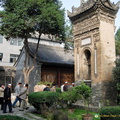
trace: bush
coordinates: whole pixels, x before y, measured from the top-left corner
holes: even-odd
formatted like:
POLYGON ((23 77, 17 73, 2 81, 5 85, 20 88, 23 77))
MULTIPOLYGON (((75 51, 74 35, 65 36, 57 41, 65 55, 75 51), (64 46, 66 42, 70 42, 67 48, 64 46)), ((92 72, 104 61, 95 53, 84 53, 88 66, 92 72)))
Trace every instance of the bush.
POLYGON ((84 83, 82 83, 78 86, 75 87, 74 89, 75 89, 77 94, 80 94, 86 101, 91 95, 91 88, 83 82, 84 83))
POLYGON ((69 105, 70 108, 72 104, 72 103, 77 102, 75 101, 79 100, 83 98, 86 103, 89 99, 91 94, 91 88, 84 83, 79 84, 81 85, 72 88, 72 90, 66 91, 61 93, 59 97, 60 101, 62 101, 62 106, 64 102, 65 103, 69 105))
POLYGON ((57 93, 61 93, 61 88, 57 87, 56 86, 56 91, 57 93))
POLYGON ((0 120, 28 120, 28 119, 17 116, 9 115, 0 115, 0 120))
POLYGON ((68 113, 58 110, 57 110, 52 113, 52 117, 51 120, 69 120, 68 115, 68 113))
POLYGON ((120 107, 118 106, 108 106, 110 107, 105 107, 100 110, 100 112, 101 120, 120 120, 120 107))
POLYGON ((117 103, 120 104, 120 100, 119 95, 120 97, 120 91, 119 93, 120 89, 120 59, 117 59, 116 62, 116 67, 114 67, 113 72, 113 78, 115 82, 115 86, 117 90, 117 103))
POLYGON ((37 111, 41 113, 43 109, 45 110, 49 108, 47 107, 51 107, 54 103, 58 101, 58 93, 49 91, 43 91, 41 92, 37 92, 31 93, 28 95, 28 99, 29 103, 33 105, 37 110, 37 111))
POLYGON ((62 92, 59 96, 59 100, 60 102, 59 103, 61 107, 64 107, 65 105, 65 104, 69 107, 71 107, 72 103, 76 102, 78 100, 78 96, 80 98, 78 94, 77 96, 77 94, 74 89, 73 90, 65 91, 67 92, 62 92), (62 104, 60 104, 60 103, 61 103, 62 104))

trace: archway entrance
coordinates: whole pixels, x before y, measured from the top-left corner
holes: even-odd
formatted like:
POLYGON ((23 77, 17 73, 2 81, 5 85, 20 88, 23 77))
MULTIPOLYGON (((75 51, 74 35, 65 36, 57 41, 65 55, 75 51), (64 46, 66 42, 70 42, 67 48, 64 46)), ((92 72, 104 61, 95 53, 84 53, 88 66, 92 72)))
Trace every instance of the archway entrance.
POLYGON ((83 62, 84 60, 83 67, 83 80, 91 80, 91 54, 89 50, 87 49, 86 49, 83 54, 83 62))

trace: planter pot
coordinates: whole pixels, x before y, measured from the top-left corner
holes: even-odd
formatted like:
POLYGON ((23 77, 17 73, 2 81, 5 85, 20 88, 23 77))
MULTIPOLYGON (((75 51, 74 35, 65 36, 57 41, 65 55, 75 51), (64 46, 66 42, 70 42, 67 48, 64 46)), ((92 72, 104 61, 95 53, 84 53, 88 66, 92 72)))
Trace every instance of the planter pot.
POLYGON ((93 120, 93 115, 91 114, 86 114, 82 115, 82 120, 93 120))

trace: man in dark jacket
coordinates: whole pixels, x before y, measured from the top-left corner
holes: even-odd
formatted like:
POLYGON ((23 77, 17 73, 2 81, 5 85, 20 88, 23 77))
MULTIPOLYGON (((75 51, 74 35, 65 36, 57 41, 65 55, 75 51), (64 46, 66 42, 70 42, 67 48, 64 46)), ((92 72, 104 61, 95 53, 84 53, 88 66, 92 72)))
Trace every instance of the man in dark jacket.
POLYGON ((9 113, 13 113, 12 109, 11 96, 11 84, 7 84, 9 85, 5 88, 4 93, 4 104, 3 113, 7 113, 6 110, 8 104, 9 109, 9 113))
POLYGON ((46 84, 48 85, 42 90, 45 91, 50 91, 50 84, 46 84))

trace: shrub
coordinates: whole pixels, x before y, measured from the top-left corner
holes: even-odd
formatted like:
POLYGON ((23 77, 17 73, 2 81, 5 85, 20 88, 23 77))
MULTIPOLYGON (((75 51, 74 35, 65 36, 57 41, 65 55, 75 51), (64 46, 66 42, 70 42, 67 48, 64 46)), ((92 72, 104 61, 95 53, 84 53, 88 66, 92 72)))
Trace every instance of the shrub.
POLYGON ((62 104, 59 105, 62 107, 66 104, 67 105, 69 106, 67 107, 71 107, 72 103, 76 102, 78 99, 79 97, 80 99, 79 94, 78 96, 74 89, 73 90, 65 91, 67 92, 62 92, 59 96, 59 100, 62 104))
POLYGON ((86 101, 91 95, 91 88, 87 85, 85 83, 81 83, 80 85, 75 87, 74 89, 75 89, 77 94, 80 94, 86 101))
POLYGON ((77 86, 74 88, 78 96, 79 94, 83 100, 85 105, 87 105, 88 109, 86 109, 87 111, 87 115, 88 113, 89 105, 91 98, 90 99, 91 95, 92 91, 91 93, 92 89, 90 87, 83 82, 78 86, 77 86))
POLYGON ((116 62, 116 67, 114 67, 113 72, 113 78, 115 82, 115 86, 117 90, 117 95, 118 93, 117 98, 117 103, 120 104, 120 97, 119 99, 120 93, 120 59, 117 59, 116 62))
POLYGON ((70 120, 70 118, 68 118, 68 113, 66 112, 64 112, 60 110, 57 110, 53 112, 51 117, 50 120, 70 120))
POLYGON ((120 120, 120 107, 118 106, 108 106, 110 107, 105 107, 100 110, 100 112, 101 120, 120 120))
POLYGON ((48 107, 51 107, 54 103, 58 101, 58 93, 49 91, 41 91, 43 92, 38 92, 30 93, 28 96, 29 103, 33 105, 37 110, 37 111, 41 113, 42 111, 48 109, 48 107))
POLYGON ((51 87, 53 83, 52 81, 41 81, 36 84, 38 85, 45 85, 50 84, 51 87))
POLYGON ((79 99, 83 98, 85 102, 88 102, 89 98, 91 94, 91 88, 84 83, 79 84, 81 85, 72 88, 72 90, 66 91, 61 93, 59 97, 60 101, 64 102, 62 103, 63 106, 63 103, 66 103, 67 105, 67 102, 70 108, 72 106, 70 105, 78 100, 81 100, 79 99))
POLYGON ((29 120, 27 119, 22 117, 10 115, 0 115, 0 120, 29 120))
POLYGON ((61 93, 61 88, 57 87, 56 86, 56 91, 57 93, 61 93))

